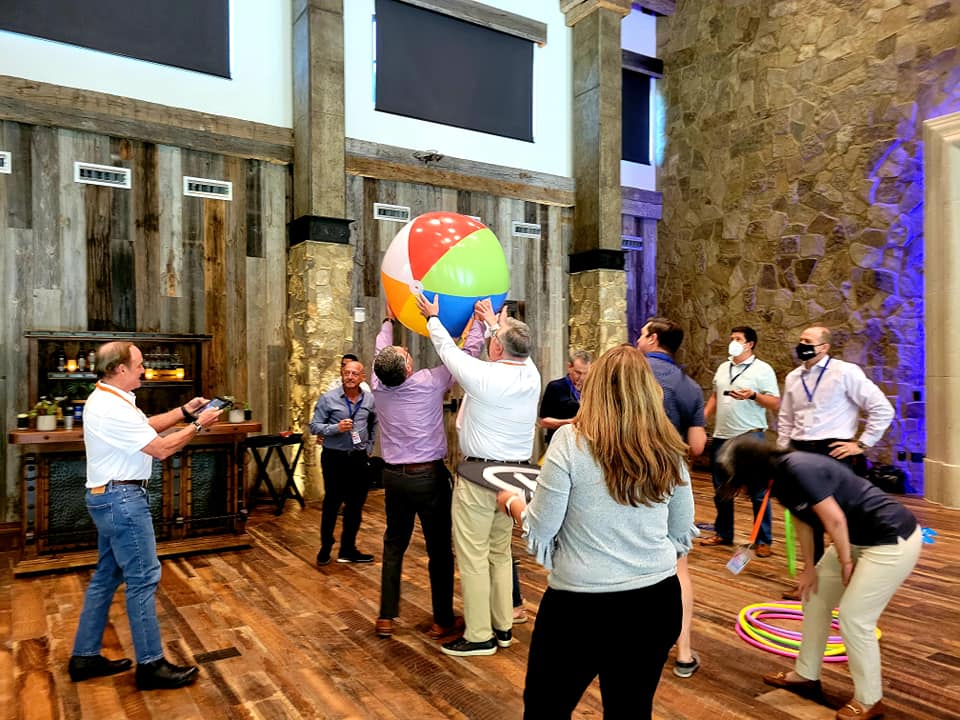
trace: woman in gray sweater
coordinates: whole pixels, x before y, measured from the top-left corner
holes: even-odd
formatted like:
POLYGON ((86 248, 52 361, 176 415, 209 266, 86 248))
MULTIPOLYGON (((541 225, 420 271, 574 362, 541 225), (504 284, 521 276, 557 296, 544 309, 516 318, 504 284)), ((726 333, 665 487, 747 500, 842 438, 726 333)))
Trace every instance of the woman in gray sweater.
POLYGON ((680 631, 682 606, 676 571, 676 556, 689 552, 695 533, 693 499, 685 460, 687 448, 663 410, 662 391, 641 351, 625 344, 606 351, 592 367, 583 387, 580 410, 573 423, 557 430, 545 457, 538 487, 528 508, 522 497, 503 490, 497 497, 502 509, 523 526, 529 550, 550 573, 532 637, 524 695, 524 718, 569 718, 587 687, 599 675, 605 718, 651 718, 653 696, 666 658, 680 631), (617 619, 617 632, 594 631, 596 618, 617 619))

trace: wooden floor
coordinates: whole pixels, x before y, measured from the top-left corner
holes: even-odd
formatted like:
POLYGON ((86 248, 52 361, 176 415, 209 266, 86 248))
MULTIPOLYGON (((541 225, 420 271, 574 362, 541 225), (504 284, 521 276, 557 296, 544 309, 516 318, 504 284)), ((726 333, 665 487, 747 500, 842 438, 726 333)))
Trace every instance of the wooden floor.
MULTIPOLYGON (((186 690, 137 692, 132 673, 75 684, 67 676, 66 667, 89 570, 13 580, 11 555, 0 558, 0 718, 126 718, 172 720, 191 718, 381 718, 428 720, 434 718, 507 719, 521 717, 524 671, 533 623, 515 626, 515 645, 488 658, 448 658, 423 632, 430 619, 424 546, 418 530, 406 558, 400 627, 392 640, 380 640, 372 632, 378 609, 380 565, 330 565, 320 569, 314 565, 320 517, 319 505, 301 510, 292 502, 279 519, 264 509, 254 514, 251 531, 258 541, 253 549, 165 560, 158 605, 168 659, 201 663, 200 681, 186 690)), ((677 679, 667 664, 654 704, 657 719, 832 719, 833 710, 762 685, 759 674, 772 668, 786 668, 789 662, 744 644, 732 630, 738 609, 749 603, 776 600, 787 584, 784 558, 779 546, 771 560, 756 560, 736 578, 724 568, 730 549, 699 548, 690 556, 697 597, 693 639, 704 666, 689 680, 677 679)), ((923 524, 939 531, 935 543, 924 546, 920 564, 881 619, 887 719, 960 719, 960 513, 908 499, 923 524)), ((371 492, 358 545, 379 557, 384 521, 382 490, 371 492)), ((105 638, 105 654, 113 658, 133 653, 121 595, 117 597, 105 638)), ((518 538, 513 550, 521 559, 522 588, 532 620, 545 585, 545 573, 523 551, 518 538)), ((845 701, 853 692, 845 664, 825 667, 824 687, 834 700, 845 701)), ((622 623, 655 623, 657 617, 589 618, 583 627, 571 628, 571 643, 581 631, 615 633, 622 623)), ((711 521, 713 513, 709 481, 700 476, 695 483, 699 521, 711 521)), ((580 702, 575 718, 603 717, 596 682, 580 702)), ((738 530, 748 531, 748 508, 738 503, 738 530)), ((782 528, 778 506, 775 529, 782 528)))

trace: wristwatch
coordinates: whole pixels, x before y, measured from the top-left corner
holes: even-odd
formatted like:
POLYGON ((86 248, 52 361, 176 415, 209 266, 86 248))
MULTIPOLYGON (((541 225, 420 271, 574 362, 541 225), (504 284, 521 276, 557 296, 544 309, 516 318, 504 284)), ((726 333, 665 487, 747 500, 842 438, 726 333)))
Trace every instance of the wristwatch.
POLYGON ((184 406, 180 406, 180 408, 183 418, 187 422, 193 422, 196 420, 196 416, 190 413, 186 410, 184 406))
POLYGON ((200 421, 193 421, 192 424, 194 427, 197 433, 199 433, 203 430, 203 426, 198 422, 200 421))
POLYGON ((868 446, 863 443, 862 441, 858 440, 857 443, 858 447, 862 450, 866 450, 868 446))

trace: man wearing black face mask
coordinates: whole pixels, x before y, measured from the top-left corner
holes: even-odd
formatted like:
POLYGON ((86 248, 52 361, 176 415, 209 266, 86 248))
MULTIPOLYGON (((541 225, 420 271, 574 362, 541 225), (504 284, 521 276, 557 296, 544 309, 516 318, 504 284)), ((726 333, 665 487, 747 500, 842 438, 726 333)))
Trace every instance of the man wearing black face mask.
MULTIPOLYGON (((796 353, 802 364, 787 375, 778 420, 778 446, 827 455, 847 464, 858 474, 864 475, 867 470, 863 451, 877 443, 892 421, 894 414, 892 406, 878 386, 868 379, 860 367, 829 355, 831 335, 828 328, 815 326, 802 331, 796 353), (856 438, 861 410, 867 415, 862 433, 856 438)), ((814 529, 814 562, 818 561, 823 552, 823 533, 814 529)), ((800 599, 793 593, 784 593, 786 599, 800 599)))

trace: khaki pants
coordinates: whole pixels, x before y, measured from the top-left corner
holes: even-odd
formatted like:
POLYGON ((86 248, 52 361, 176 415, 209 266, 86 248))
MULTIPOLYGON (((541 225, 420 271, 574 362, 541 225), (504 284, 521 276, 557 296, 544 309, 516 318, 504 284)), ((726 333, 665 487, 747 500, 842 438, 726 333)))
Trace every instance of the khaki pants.
POLYGON ((829 547, 817 565, 818 590, 803 607, 804 613, 802 628, 803 639, 795 667, 796 673, 810 680, 819 679, 823 654, 830 631, 832 608, 839 607, 840 633, 847 650, 849 667, 855 687, 854 699, 867 708, 881 700, 883 696, 879 644, 875 633, 879 617, 893 595, 913 569, 918 559, 922 543, 922 534, 919 526, 907 540, 900 539, 897 543, 870 547, 851 545, 855 568, 848 587, 843 587, 840 563, 834 546, 829 547))
POLYGON ((468 642, 485 642, 493 637, 493 629, 508 630, 512 627, 512 559, 511 554, 512 520, 497 509, 495 492, 475 484, 458 476, 453 496, 452 513, 454 546, 460 576, 466 628, 464 636, 468 642))

